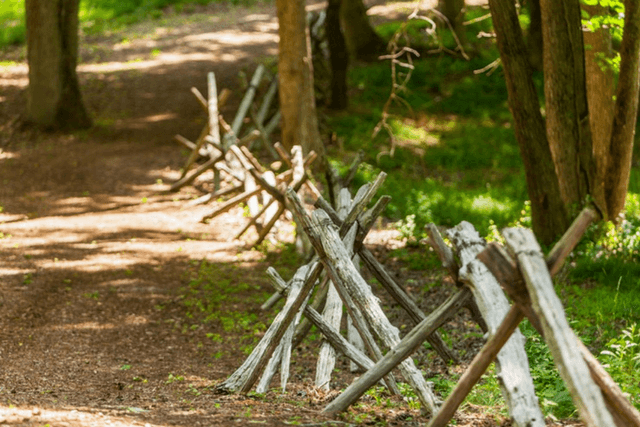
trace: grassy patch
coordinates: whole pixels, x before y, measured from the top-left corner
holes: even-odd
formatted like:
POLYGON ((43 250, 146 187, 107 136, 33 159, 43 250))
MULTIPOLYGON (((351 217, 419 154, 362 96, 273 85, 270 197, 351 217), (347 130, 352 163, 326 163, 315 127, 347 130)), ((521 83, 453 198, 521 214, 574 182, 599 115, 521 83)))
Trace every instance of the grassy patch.
MULTIPOLYGON (((385 213, 410 243, 424 236, 424 225, 429 222, 451 227, 466 219, 491 240, 498 238, 501 227, 518 225, 530 226, 530 212, 523 168, 507 102, 507 93, 501 68, 491 74, 473 73, 499 57, 494 46, 481 41, 468 50, 475 53, 469 62, 443 53, 424 55, 435 43, 424 38, 425 22, 404 25, 407 41, 420 49, 423 57, 415 60, 412 78, 400 94, 404 102, 394 102, 389 110, 386 129, 373 136, 373 132, 383 116, 383 106, 391 91, 392 80, 390 64, 382 63, 355 66, 350 73, 350 111, 329 118, 329 126, 336 134, 338 143, 330 149, 334 166, 344 172, 354 151, 364 150, 366 157, 354 182, 354 188, 373 180, 380 171, 388 172, 388 177, 380 194, 390 194, 393 198, 385 213)), ((635 162, 631 174, 625 220, 618 226, 600 224, 591 228, 572 256, 556 285, 572 328, 605 366, 634 404, 640 407, 637 371, 640 366, 640 262, 640 176, 635 162)), ((576 416, 572 400, 558 373, 545 343, 529 324, 522 326, 535 385, 544 413, 559 418, 576 416)), ((497 382, 492 375, 486 375, 466 402, 495 412, 496 416, 504 415, 504 406, 497 382)), ((422 251, 422 258, 408 247, 392 253, 412 270, 433 269, 438 263, 422 251)), ((449 394, 458 378, 433 378, 437 392, 444 396, 449 394)), ((405 24, 391 23, 377 29, 387 39, 405 24)), ((542 98, 542 76, 535 75, 533 79, 542 98)), ((492 31, 488 20, 479 23, 484 31, 492 31)))

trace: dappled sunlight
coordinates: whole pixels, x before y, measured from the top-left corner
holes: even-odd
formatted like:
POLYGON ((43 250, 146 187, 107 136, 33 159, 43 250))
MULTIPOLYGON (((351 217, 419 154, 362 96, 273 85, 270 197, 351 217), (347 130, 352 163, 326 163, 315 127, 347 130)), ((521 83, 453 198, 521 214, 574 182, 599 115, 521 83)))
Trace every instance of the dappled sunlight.
POLYGON ((162 426, 165 424, 152 424, 146 421, 125 418, 120 416, 116 416, 106 415, 98 410, 76 409, 49 409, 38 407, 16 407, 12 405, 6 406, 0 404, 0 420, 3 420, 3 424, 13 425, 22 424, 36 425, 71 426, 102 426, 121 427, 162 426))
POLYGON ((72 330, 104 330, 113 329, 119 327, 112 323, 85 322, 84 323, 70 324, 58 325, 54 325, 50 328, 53 330, 61 330, 65 331, 72 330))
POLYGON ((161 121, 170 120, 177 118, 177 114, 173 113, 164 113, 162 114, 157 114, 151 115, 141 119, 140 120, 147 123, 153 123, 161 121))

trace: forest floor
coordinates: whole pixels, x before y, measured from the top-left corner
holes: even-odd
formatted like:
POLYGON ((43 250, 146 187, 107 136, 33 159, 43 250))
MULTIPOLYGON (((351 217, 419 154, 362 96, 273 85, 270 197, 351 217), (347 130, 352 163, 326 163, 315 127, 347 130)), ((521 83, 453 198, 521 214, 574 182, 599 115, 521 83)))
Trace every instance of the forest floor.
MULTIPOLYGON (((238 72, 252 70, 258 62, 272 60, 277 50, 277 26, 273 5, 246 8, 209 5, 190 15, 178 15, 156 22, 132 26, 123 33, 83 39, 79 74, 86 104, 96 123, 92 129, 70 135, 45 133, 22 126, 20 113, 25 110, 26 68, 23 51, 6 52, 7 59, 17 63, 0 68, 0 338, 0 424, 32 426, 236 425, 259 424, 343 425, 351 423, 421 425, 428 420, 401 400, 386 408, 366 403, 334 421, 318 413, 336 393, 322 394, 311 387, 318 342, 308 342, 295 352, 291 383, 284 394, 275 389, 263 396, 215 394, 211 387, 228 377, 244 361, 243 336, 215 321, 206 325, 189 319, 184 291, 205 261, 220 271, 220 276, 250 285, 243 296, 232 301, 235 312, 252 314, 263 323, 274 314, 259 311, 260 299, 271 292, 263 271, 282 254, 280 245, 269 245, 263 250, 248 249, 244 241, 231 239, 246 224, 240 207, 203 224, 199 220, 212 206, 187 206, 186 201, 201 193, 192 188, 169 194, 163 192, 178 177, 185 156, 171 138, 178 133, 194 140, 206 118, 189 90, 193 85, 206 94, 206 72, 215 71, 219 87, 234 89, 234 96, 222 112, 229 120, 240 98, 238 72)), ((393 229, 374 230, 368 243, 398 276, 400 283, 442 282, 442 272, 413 272, 395 263, 391 251, 404 245, 393 229)), ((458 425, 477 426, 510 425, 500 415, 484 413, 469 406, 457 418, 458 425)), ((414 295, 426 311, 445 299, 450 291, 446 285, 431 288, 429 295, 414 295)), ((333 387, 337 391, 353 379, 343 359, 333 387)), ((462 328, 460 335, 475 330, 464 312, 448 326, 462 328)), ((481 343, 480 336, 455 348, 470 355, 481 343)), ((447 369, 432 358, 425 368, 433 376, 447 369)), ((283 223, 284 241, 291 241, 290 227, 283 223)), ((392 307, 392 317, 402 325, 403 317, 392 307)))

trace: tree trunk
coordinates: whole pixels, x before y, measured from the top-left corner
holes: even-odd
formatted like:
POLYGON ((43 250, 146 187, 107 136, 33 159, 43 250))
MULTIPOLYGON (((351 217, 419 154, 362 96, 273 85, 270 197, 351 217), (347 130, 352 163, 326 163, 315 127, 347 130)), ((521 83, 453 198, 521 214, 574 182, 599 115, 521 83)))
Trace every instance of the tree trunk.
POLYGON ((530 23, 527 36, 527 44, 529 51, 529 60, 532 67, 538 71, 542 71, 543 67, 543 47, 542 24, 540 6, 540 0, 528 0, 529 9, 530 23))
POLYGON ((346 108, 348 103, 347 86, 347 75, 349 56, 346 44, 340 23, 340 7, 344 0, 329 0, 327 8, 326 27, 326 32, 330 55, 331 73, 331 97, 330 108, 337 110, 342 110, 346 108))
MULTIPOLYGON (((313 88, 313 71, 309 36, 305 18, 305 0, 277 0, 276 5, 279 24, 279 55, 278 59, 280 108, 282 112, 282 143, 289 150, 295 145, 302 145, 305 155, 312 150, 322 157, 324 150, 318 129, 315 100, 313 88)), ((322 164, 321 160, 315 164, 322 164)))
POLYGON ((375 32, 371 25, 362 0, 341 0, 340 17, 345 40, 349 53, 359 60, 372 60, 377 59, 377 56, 385 51, 385 44, 381 37, 375 32))
POLYGON ((83 103, 76 72, 78 45, 78 12, 79 0, 27 0, 25 4, 27 29, 27 55, 29 66, 29 84, 27 92, 27 120, 37 125, 47 128, 76 129, 90 127, 91 122, 83 103))
POLYGON ((464 0, 438 0, 438 9, 447 19, 451 25, 451 27, 456 34, 460 43, 464 45, 466 41, 465 33, 463 23, 464 14, 462 12, 464 5, 464 0))
POLYGON ((543 23, 545 92, 546 108, 547 136, 558 174, 560 189, 564 202, 568 207, 581 206, 594 187, 595 173, 587 102, 584 51, 582 37, 581 14, 579 0, 541 0, 541 15, 543 23))
POLYGON ((541 114, 538 98, 532 78, 527 51, 513 0, 490 0, 489 2, 507 85, 509 105, 514 118, 516 136, 524 163, 528 193, 531 201, 533 230, 540 241, 548 243, 564 232, 569 224, 566 209, 561 197, 558 181, 547 139, 544 120, 541 114))
POLYGON ((640 53, 640 0, 625 0, 625 8, 624 31, 620 50, 621 60, 618 86, 616 93, 616 100, 610 149, 605 186, 605 193, 607 197, 607 209, 609 218, 615 220, 623 210, 628 186, 638 108, 640 53))
MULTIPOLYGON (((586 85, 589 110, 589 121, 593 145, 593 149, 596 171, 596 178, 591 192, 594 200, 602 213, 607 212, 604 185, 610 149, 615 102, 614 98, 615 88, 615 76, 612 67, 605 64, 604 60, 613 58, 611 34, 607 28, 600 28, 594 31, 587 30, 583 32, 586 74, 586 85)), ((581 3, 582 8, 591 16, 602 15, 608 12, 600 6, 589 6, 581 3)))

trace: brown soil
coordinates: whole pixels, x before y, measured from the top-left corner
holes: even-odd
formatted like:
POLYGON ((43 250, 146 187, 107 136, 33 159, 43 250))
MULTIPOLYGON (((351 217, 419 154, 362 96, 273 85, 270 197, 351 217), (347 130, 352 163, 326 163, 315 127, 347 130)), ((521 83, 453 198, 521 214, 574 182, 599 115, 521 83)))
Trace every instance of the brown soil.
MULTIPOLYGON (((194 188, 168 195, 161 192, 178 176, 185 154, 171 139, 177 132, 194 140, 206 118, 189 90, 194 85, 206 94, 206 72, 215 71, 219 86, 236 90, 223 115, 230 119, 240 97, 238 71, 251 72, 257 63, 273 57, 277 47, 277 28, 273 6, 230 8, 212 5, 194 14, 171 18, 170 22, 138 25, 121 34, 83 41, 79 73, 86 103, 95 121, 94 129, 69 135, 44 133, 21 126, 20 113, 25 107, 26 65, 0 68, 0 133, 0 257, 0 363, 0 424, 39 426, 227 425, 300 423, 317 425, 361 421, 399 425, 423 423, 427 420, 400 401, 391 409, 370 406, 372 398, 337 422, 325 419, 318 412, 335 393, 323 395, 313 390, 312 381, 317 343, 306 343, 295 353, 292 379, 285 395, 273 391, 264 396, 215 395, 211 387, 231 374, 245 358, 240 337, 216 324, 190 326, 182 290, 202 259, 217 266, 224 274, 253 285, 245 301, 236 302, 236 311, 256 314, 263 323, 274 313, 261 313, 256 298, 271 292, 263 271, 279 254, 273 245, 269 254, 246 248, 244 242, 230 239, 246 222, 239 207, 208 224, 198 222, 210 206, 187 206, 185 201, 200 193, 194 188), (207 334, 221 334, 221 341, 207 340, 207 334)), ((427 281, 441 281, 441 273, 413 273, 387 256, 393 245, 402 245, 391 230, 375 231, 370 243, 403 282, 412 279, 417 293, 427 281)), ((458 423, 471 426, 499 425, 490 414, 475 414, 470 406, 458 423)), ((447 286, 435 286, 421 303, 427 311, 448 296, 447 286)), ((429 376, 443 373, 446 369, 431 356, 419 355, 429 376)), ((473 329, 465 313, 448 326, 461 335, 473 329)), ((338 390, 352 380, 344 360, 334 385, 338 390)), ((466 340, 457 350, 478 348, 480 339, 466 340)), ((406 320, 396 308, 390 308, 390 317, 400 325, 406 320)), ((20 50, 6 54, 8 58, 21 58, 20 50)))

